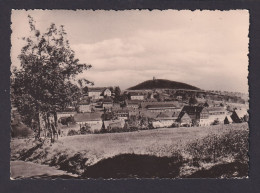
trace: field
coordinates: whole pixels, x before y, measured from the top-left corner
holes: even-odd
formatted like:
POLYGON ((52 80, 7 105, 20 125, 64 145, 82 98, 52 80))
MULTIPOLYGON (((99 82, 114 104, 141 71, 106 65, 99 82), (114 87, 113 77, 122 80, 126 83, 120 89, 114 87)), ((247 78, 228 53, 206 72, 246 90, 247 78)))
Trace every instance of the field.
MULTIPOLYGON (((242 124, 220 125, 207 127, 169 128, 123 133, 93 134, 69 136, 63 137, 50 146, 49 140, 43 143, 35 142, 31 139, 13 139, 11 142, 11 160, 18 160, 29 161, 56 167, 59 169, 89 177, 94 177, 89 174, 92 168, 98 174, 97 165, 101 168, 107 167, 112 168, 114 158, 122 164, 125 162, 127 168, 127 161, 126 157, 136 165, 141 165, 148 161, 155 164, 163 163, 162 158, 167 162, 164 163, 172 162, 180 164, 178 168, 179 172, 174 177, 187 177, 199 171, 209 169, 220 164, 225 164, 232 163, 237 161, 235 156, 241 150, 238 143, 238 148, 234 148, 232 144, 224 144, 230 149, 221 148, 220 140, 228 141, 233 136, 237 133, 237 141, 239 142, 240 133, 245 133, 244 137, 247 142, 248 130, 247 122, 242 124), (214 151, 211 154, 210 144, 213 140, 214 151), (166 160, 169 158, 179 159, 177 160, 166 160), (198 153, 198 149, 201 149, 201 153, 198 153), (132 157, 137 154, 140 157, 132 157), (229 152, 231 151, 239 151, 237 152, 229 152)), ((111 177, 131 177, 131 175, 116 175, 111 177)), ((168 175, 156 175, 154 176, 171 177, 168 175)), ((140 173, 137 177, 143 177, 140 173)))

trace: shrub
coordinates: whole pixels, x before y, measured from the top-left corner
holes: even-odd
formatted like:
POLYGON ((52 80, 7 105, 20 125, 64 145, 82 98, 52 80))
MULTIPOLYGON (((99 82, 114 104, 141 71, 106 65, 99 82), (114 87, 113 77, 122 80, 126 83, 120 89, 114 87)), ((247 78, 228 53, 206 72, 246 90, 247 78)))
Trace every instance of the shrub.
POLYGON ((87 125, 80 128, 80 134, 84 135, 85 134, 90 133, 90 126, 87 125))
POLYGON ((191 143, 187 146, 186 151, 194 158, 192 159, 197 158, 200 160, 207 162, 215 162, 221 159, 226 158, 243 163, 247 163, 248 161, 248 130, 231 130, 228 132, 223 134, 215 135, 217 134, 211 135, 213 134, 209 135, 201 140, 196 140, 195 142, 191 143))
POLYGON ((72 130, 69 130, 67 135, 69 136, 78 135, 79 135, 79 132, 75 130, 71 129, 72 130))

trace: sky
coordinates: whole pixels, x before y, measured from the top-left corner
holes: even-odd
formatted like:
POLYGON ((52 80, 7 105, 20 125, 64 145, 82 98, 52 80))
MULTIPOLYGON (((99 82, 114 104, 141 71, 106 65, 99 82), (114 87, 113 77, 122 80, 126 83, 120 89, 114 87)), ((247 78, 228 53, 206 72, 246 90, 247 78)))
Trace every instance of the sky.
POLYGON ((149 11, 145 10, 105 11, 79 10, 75 11, 69 10, 12 10, 11 60, 13 66, 20 66, 18 56, 22 47, 25 43, 21 38, 29 35, 28 13, 36 20, 36 28, 44 33, 52 22, 58 26, 64 25, 71 46, 80 62, 90 64, 94 67, 84 72, 77 77, 83 77, 94 82, 96 86, 120 86, 121 89, 125 89, 152 78, 165 79, 182 82, 207 90, 234 91, 248 93, 248 55, 249 12, 245 10, 215 11, 166 10, 162 11, 158 10, 149 11))

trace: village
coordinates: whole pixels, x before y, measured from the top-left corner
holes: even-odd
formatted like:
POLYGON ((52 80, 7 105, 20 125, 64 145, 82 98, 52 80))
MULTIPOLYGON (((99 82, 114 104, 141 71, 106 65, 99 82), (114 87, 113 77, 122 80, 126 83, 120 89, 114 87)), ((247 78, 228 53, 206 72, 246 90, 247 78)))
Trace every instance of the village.
POLYGON ((10 148, 10 179, 129 179, 134 178, 138 179, 229 178, 247 178, 249 169, 248 165, 249 131, 249 103, 248 70, 248 37, 249 17, 248 10, 230 14, 214 11, 176 11, 172 10, 158 11, 143 10, 107 11, 102 10, 52 11, 12 10, 11 67, 9 102, 4 105, 11 105, 11 113, 6 120, 10 120, 11 129, 10 148))
MULTIPOLYGON (((243 98, 232 102, 232 96, 226 101, 227 92, 222 98, 214 92, 165 89, 141 90, 126 90, 121 92, 119 87, 88 87, 87 91, 83 92, 79 100, 72 103, 64 110, 56 113, 61 136, 73 135, 73 132, 78 134, 116 132, 132 131, 149 129, 177 127, 189 127, 198 126, 200 127, 213 125, 239 123, 248 121, 248 105, 243 98)), ((13 108, 13 116, 17 108, 13 108)))

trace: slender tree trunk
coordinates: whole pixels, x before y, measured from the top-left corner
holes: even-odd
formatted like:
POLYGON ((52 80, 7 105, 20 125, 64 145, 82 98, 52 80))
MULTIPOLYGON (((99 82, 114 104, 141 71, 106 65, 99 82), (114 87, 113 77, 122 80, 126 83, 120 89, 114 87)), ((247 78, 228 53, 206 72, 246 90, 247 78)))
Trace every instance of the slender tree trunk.
POLYGON ((57 112, 55 110, 53 113, 55 126, 57 129, 57 112))
POLYGON ((37 118, 38 128, 36 136, 36 139, 40 139, 41 129, 40 118, 40 114, 38 111, 37 115, 38 114, 37 118))
POLYGON ((47 132, 49 129, 49 127, 46 116, 45 114, 44 120, 45 126, 44 137, 47 138, 47 132))
POLYGON ((49 129, 51 144, 53 141, 53 136, 52 125, 51 127, 49 116, 51 115, 48 113, 47 112, 46 116, 48 124, 48 131, 49 129))

